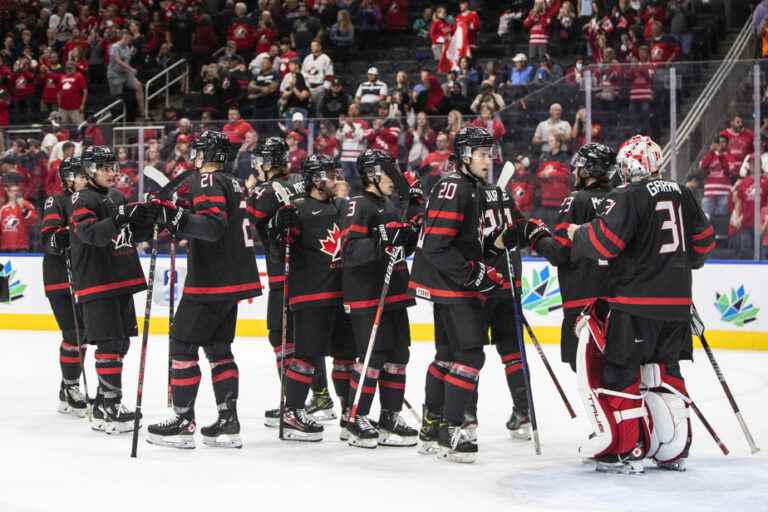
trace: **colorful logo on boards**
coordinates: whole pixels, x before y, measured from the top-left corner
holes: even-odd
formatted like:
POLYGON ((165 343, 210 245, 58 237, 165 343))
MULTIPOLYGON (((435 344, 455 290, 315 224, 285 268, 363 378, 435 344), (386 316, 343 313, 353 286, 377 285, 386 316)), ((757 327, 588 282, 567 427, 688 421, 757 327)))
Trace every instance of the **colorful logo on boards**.
POLYGON ((561 307, 562 301, 558 282, 556 276, 552 274, 549 266, 545 266, 541 271, 532 270, 530 282, 524 275, 522 282, 522 305, 525 310, 532 311, 540 315, 547 315, 548 313, 561 307))
POLYGON ((755 321, 760 309, 751 304, 749 300, 750 296, 745 290, 744 286, 742 285, 735 289, 731 288, 730 294, 725 293, 721 294, 716 292, 716 299, 715 306, 719 312, 722 321, 734 324, 738 327, 742 327, 746 324, 755 321))
POLYGON ((10 260, 4 264, 0 270, 0 282, 0 297, 2 300, 10 302, 18 299, 22 297, 27 285, 23 284, 16 276, 16 271, 13 267, 10 260))

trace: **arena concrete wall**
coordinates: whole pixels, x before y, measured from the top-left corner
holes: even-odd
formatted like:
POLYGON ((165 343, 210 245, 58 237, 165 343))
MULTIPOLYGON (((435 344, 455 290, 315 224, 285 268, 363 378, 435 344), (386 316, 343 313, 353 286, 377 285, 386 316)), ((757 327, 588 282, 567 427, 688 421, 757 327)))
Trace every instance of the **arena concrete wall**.
MULTIPOLYGON (((717 261, 709 263, 694 273, 694 301, 707 327, 707 339, 712 346, 720 348, 750 350, 768 350, 768 271, 768 264, 717 261)), ((58 330, 43 292, 42 273, 42 256, 38 254, 0 254, 0 273, 10 275, 11 298, 10 302, 0 302, 0 329, 27 330, 58 330)), ((542 259, 530 258, 523 262, 523 301, 526 315, 541 343, 558 343, 562 317, 561 301, 556 269, 542 259)), ((167 257, 158 257, 150 329, 153 334, 168 333, 168 273, 170 261, 167 257)), ((241 302, 237 331, 239 336, 266 336, 266 288, 264 296, 241 302)), ((429 302, 419 300, 417 306, 409 309, 413 341, 428 341, 433 339, 432 308, 429 302)), ((134 297, 140 324, 146 296, 142 293, 134 297)), ((177 257, 177 267, 181 284, 185 277, 186 257, 177 257)), ((265 265, 262 257, 257 263, 262 271, 262 283, 266 287, 265 265)), ((150 258, 141 258, 147 273, 150 258)), ((181 295, 183 284, 177 287, 177 298, 181 295)))

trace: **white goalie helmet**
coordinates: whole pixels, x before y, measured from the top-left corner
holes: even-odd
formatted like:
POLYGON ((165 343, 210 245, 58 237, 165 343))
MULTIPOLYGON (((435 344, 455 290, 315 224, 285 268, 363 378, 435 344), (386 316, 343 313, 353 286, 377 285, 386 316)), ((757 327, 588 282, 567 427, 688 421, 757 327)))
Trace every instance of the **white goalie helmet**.
POLYGON ((616 159, 616 166, 624 182, 633 183, 646 180, 659 174, 661 170, 662 156, 662 148, 648 136, 642 135, 635 135, 623 143, 618 152, 616 159))

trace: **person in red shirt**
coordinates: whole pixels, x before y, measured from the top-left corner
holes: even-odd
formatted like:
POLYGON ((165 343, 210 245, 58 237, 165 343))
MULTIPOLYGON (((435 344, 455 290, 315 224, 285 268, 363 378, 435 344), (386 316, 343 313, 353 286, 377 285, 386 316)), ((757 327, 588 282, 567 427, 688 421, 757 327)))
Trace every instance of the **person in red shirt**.
POLYGON ((244 3, 238 2, 235 6, 235 18, 232 19, 227 31, 227 41, 234 41, 238 53, 248 62, 253 57, 256 41, 256 29, 250 19, 246 18, 247 7, 244 3))
POLYGON ((468 29, 468 41, 471 49, 475 49, 477 45, 477 35, 480 29, 480 19, 477 13, 471 10, 470 7, 469 1, 465 0, 461 0, 459 3, 459 8, 460 12, 456 17, 456 23, 465 22, 468 29))
POLYGON ((561 149, 562 140, 559 135, 553 133, 549 135, 548 145, 550 146, 549 151, 542 153, 536 175, 536 187, 539 200, 539 212, 537 216, 552 228, 556 224, 561 203, 570 192, 571 179, 570 166, 570 156, 561 149))
POLYGON ((535 198, 535 191, 534 178, 531 174, 530 169, 530 160, 528 156, 521 154, 516 156, 514 161, 515 171, 513 178, 507 186, 507 191, 519 210, 527 216, 532 215, 535 198))
POLYGON ((254 34, 255 46, 255 54, 258 55, 264 52, 269 52, 270 48, 274 43, 277 33, 271 28, 271 23, 264 19, 261 19, 259 23, 259 27, 254 34))
POLYGON ((433 185, 446 174, 450 166, 449 162, 452 152, 449 147, 449 140, 448 135, 444 132, 440 132, 436 138, 436 150, 429 153, 422 161, 419 165, 420 169, 419 175, 420 175, 424 193, 428 196, 433 185))
POLYGON ((409 0, 378 0, 378 4, 383 16, 384 30, 389 31, 402 31, 406 29, 408 25, 409 0))
POLYGON ((29 229, 36 221, 38 217, 35 207, 23 197, 20 185, 12 184, 5 189, 8 202, 0 208, 0 252, 27 252, 29 248, 29 229))
MULTIPOLYGON (((730 246, 735 253, 735 257, 739 259, 752 259, 754 255, 754 240, 755 218, 754 214, 756 194, 756 190, 753 175, 751 154, 748 161, 744 166, 744 172, 749 174, 735 184, 733 196, 734 204, 729 227, 731 235, 730 246)), ((762 175, 760 181, 760 205, 768 205, 768 169, 762 169, 762 175)))
POLYGON ((761 260, 768 260, 768 206, 766 206, 761 208, 761 225, 762 241, 761 260))
POLYGON ((9 114, 11 103, 11 96, 7 90, 0 88, 0 127, 8 126, 10 119, 10 114, 9 114))
POLYGON ((448 43, 455 29, 455 24, 451 23, 446 20, 447 13, 445 7, 440 6, 435 10, 434 18, 430 27, 430 37, 432 46, 433 54, 435 60, 440 60, 442 52, 443 45, 448 43))
POLYGON ((291 132, 286 136, 286 141, 289 148, 288 155, 288 168, 290 173, 300 174, 304 163, 307 157, 307 152, 299 146, 302 138, 297 132, 291 132))
POLYGON ((71 142, 65 142, 62 146, 62 158, 54 160, 49 164, 44 185, 44 189, 47 196, 55 196, 63 193, 61 182, 59 175, 59 168, 62 160, 73 157, 75 153, 75 144, 71 142))
POLYGON ((12 105, 15 106, 17 118, 13 120, 22 123, 30 121, 33 114, 38 110, 36 105, 38 100, 35 96, 35 75, 30 66, 29 60, 26 56, 22 56, 15 62, 12 77, 13 82, 12 97, 12 105))
POLYGON ((58 107, 62 123, 79 125, 84 119, 83 115, 88 95, 88 90, 86 80, 84 76, 76 71, 76 65, 72 62, 68 62, 66 66, 66 72, 61 78, 61 85, 57 97, 58 107))
POLYGON ((250 131, 255 131, 253 127, 246 121, 242 119, 239 109, 235 107, 230 107, 228 110, 228 123, 225 124, 222 130, 227 136, 231 144, 241 145, 245 139, 246 134, 250 131))
POLYGON ((398 159, 398 145, 401 128, 398 121, 392 119, 388 119, 389 108, 389 104, 385 102, 381 102, 378 107, 379 117, 373 120, 372 128, 366 135, 369 149, 380 149, 386 151, 396 160, 398 159))
POLYGON ((64 45, 62 52, 62 61, 66 63, 70 60, 69 56, 74 49, 78 49, 79 54, 81 55, 88 51, 89 45, 85 38, 82 35, 80 29, 76 28, 72 32, 72 36, 64 45))
MULTIPOLYGON (((716 217, 727 218, 729 210, 729 200, 734 179, 738 176, 731 171, 730 161, 732 157, 728 151, 728 138, 719 134, 701 161, 699 165, 704 177, 704 196, 702 200, 702 208, 704 212, 711 221, 716 230, 721 223, 715 222, 716 217)), ((725 229, 725 220, 721 227, 725 229)))
POLYGON ((676 39, 669 35, 663 34, 663 24, 658 21, 653 23, 652 33, 653 35, 649 42, 651 62, 655 65, 664 65, 676 60, 680 53, 681 49, 676 39))
POLYGON ((339 154, 339 142, 336 136, 335 131, 331 124, 327 121, 325 121, 320 123, 319 133, 314 142, 314 152, 326 155, 332 158, 336 158, 339 154))
POLYGON ((530 60, 539 61, 545 57, 547 49, 553 16, 549 15, 545 0, 535 0, 533 7, 523 22, 524 28, 529 31, 529 48, 528 55, 530 60))
POLYGON ((730 171, 734 176, 738 172, 741 165, 747 155, 751 155, 754 150, 754 134, 752 130, 745 128, 743 118, 739 115, 734 115, 731 120, 728 128, 719 133, 728 139, 728 152, 731 156, 730 167, 730 171))

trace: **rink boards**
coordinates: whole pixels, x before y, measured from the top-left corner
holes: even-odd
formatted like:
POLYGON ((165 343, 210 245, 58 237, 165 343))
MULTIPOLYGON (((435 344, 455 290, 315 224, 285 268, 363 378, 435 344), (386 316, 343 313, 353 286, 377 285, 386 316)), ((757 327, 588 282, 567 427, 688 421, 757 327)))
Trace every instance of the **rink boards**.
MULTIPOLYGON (((768 265, 748 263, 712 262, 694 273, 694 301, 707 327, 707 339, 713 347, 754 350, 768 350, 768 312, 764 311, 768 304, 768 265)), ((0 302, 0 329, 41 330, 58 330, 43 291, 41 255, 0 254, 0 273, 10 275, 10 302, 0 302)), ((561 301, 556 269, 539 258, 524 259, 523 274, 523 300, 525 312, 541 343, 558 343, 562 317, 561 301)), ((262 275, 261 282, 265 288, 263 296, 241 302, 238 320, 238 336, 266 336, 266 280, 264 260, 260 257, 258 262, 262 275)), ((158 257, 152 310, 151 332, 157 334, 168 333, 169 261, 168 257, 158 257)), ((413 341, 428 341, 434 339, 431 304, 420 299, 416 306, 409 309, 413 341)), ((178 280, 183 283, 186 265, 186 257, 177 257, 178 280)), ((146 299, 143 293, 137 295, 135 301, 140 323, 143 318, 143 306, 146 299)), ((147 274, 149 258, 142 258, 142 263, 147 274)), ((176 296, 181 297, 183 285, 178 285, 176 296)))

